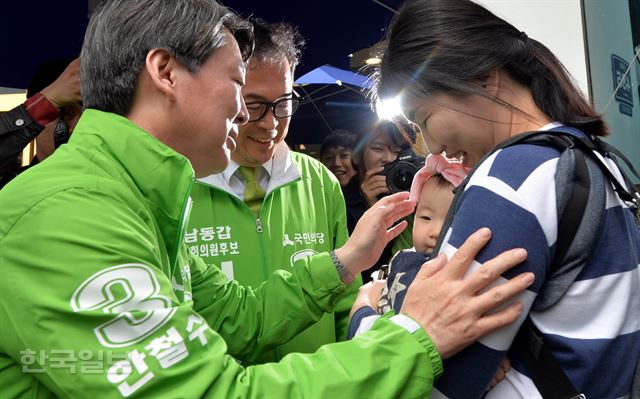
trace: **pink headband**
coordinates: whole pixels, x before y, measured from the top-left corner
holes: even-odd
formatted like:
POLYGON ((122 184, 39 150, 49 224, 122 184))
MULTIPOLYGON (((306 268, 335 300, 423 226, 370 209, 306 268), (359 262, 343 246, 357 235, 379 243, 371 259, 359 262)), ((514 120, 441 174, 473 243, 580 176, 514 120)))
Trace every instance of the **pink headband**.
POLYGON ((425 183, 431 176, 440 174, 455 187, 458 187, 471 169, 463 166, 461 162, 453 160, 449 160, 441 155, 429 154, 426 159, 425 166, 418 171, 414 177, 410 191, 410 195, 409 200, 418 201, 420 194, 425 183))

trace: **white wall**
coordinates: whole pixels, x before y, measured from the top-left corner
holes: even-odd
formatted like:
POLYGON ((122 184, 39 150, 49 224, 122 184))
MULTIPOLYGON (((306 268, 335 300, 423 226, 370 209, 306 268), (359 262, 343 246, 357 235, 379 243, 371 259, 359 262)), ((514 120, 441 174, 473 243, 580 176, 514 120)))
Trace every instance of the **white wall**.
POLYGON ((484 6, 500 17, 506 20, 529 36, 539 41, 545 45, 557 56, 574 78, 577 84, 586 96, 590 96, 589 90, 580 0, 474 0, 484 6))
POLYGON ((26 95, 24 90, 13 89, 11 88, 0 87, 0 112, 8 111, 14 108, 22 103, 26 100, 26 95))
POLYGON ((557 56, 574 78, 581 89, 592 100, 597 112, 603 113, 612 133, 607 140, 624 152, 638 170, 640 166, 640 99, 638 95, 638 61, 632 68, 630 75, 633 97, 632 116, 620 112, 620 104, 614 99, 606 106, 614 91, 611 54, 615 54, 630 63, 634 56, 628 0, 584 0, 584 24, 582 14, 582 5, 580 0, 474 0, 548 47, 557 56), (588 42, 585 48, 585 35, 588 42))

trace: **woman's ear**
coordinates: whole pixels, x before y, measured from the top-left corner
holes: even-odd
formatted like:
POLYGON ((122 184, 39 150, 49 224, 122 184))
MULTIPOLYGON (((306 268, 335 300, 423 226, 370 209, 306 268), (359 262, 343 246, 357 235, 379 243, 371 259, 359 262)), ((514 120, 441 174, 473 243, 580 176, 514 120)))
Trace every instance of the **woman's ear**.
POLYGON ((420 155, 425 156, 430 153, 429 152, 428 147, 424 139, 424 136, 420 133, 416 135, 416 141, 415 145, 413 145, 414 150, 418 151, 420 155))
POLYGON ((501 73, 498 69, 494 69, 485 77, 481 78, 480 83, 483 89, 487 91, 490 96, 496 96, 499 90, 499 86, 501 78, 501 73))

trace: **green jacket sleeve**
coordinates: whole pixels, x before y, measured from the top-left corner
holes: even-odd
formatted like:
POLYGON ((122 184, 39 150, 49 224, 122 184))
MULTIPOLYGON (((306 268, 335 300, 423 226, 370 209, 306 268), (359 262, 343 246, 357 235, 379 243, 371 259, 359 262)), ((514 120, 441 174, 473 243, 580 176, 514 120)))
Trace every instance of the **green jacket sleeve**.
MULTIPOLYGON (((225 281, 214 268, 193 278, 202 279, 212 272, 215 282, 193 290, 194 297, 210 291, 214 305, 199 307, 200 313, 194 309, 194 301, 177 297, 178 284, 160 244, 151 224, 144 221, 144 213, 125 211, 106 194, 81 190, 69 190, 52 196, 38 204, 15 225, 4 227, 0 248, 0 264, 3 274, 0 284, 0 385, 9 397, 113 398, 130 397, 247 398, 296 398, 425 397, 441 367, 439 358, 427 336, 421 329, 411 334, 387 320, 376 323, 372 331, 355 340, 324 347, 315 354, 289 356, 279 363, 244 368, 229 355, 227 345, 216 327, 225 335, 232 333, 229 325, 251 324, 246 330, 285 331, 287 321, 277 322, 260 319, 251 313, 257 309, 270 309, 263 296, 270 288, 291 291, 279 299, 303 314, 318 314, 332 308, 333 290, 340 286, 336 276, 309 275, 310 266, 302 268, 294 275, 274 274, 257 293, 225 281), (25 237, 29 237, 28 251, 23 251, 25 237)), ((308 262, 328 262, 321 254, 308 262)), ((188 270, 178 266, 189 281, 188 270)))
POLYGON ((229 281, 216 265, 208 267, 198 258, 192 263, 196 266, 192 271, 192 285, 194 300, 194 308, 227 342, 229 352, 235 357, 247 360, 251 360, 274 347, 286 342, 317 320, 325 313, 333 311, 339 293, 343 291, 343 286, 328 254, 320 254, 300 260, 293 272, 279 271, 272 273, 267 281, 257 288, 240 286, 237 281, 229 281))
MULTIPOLYGON (((358 294, 358 290, 362 285, 362 278, 359 273, 354 280, 338 297, 336 304, 334 313, 335 321, 335 332, 337 341, 343 341, 347 339, 349 320, 349 316, 351 308, 358 294)), ((333 192, 332 197, 334 200, 333 205, 334 227, 334 249, 342 247, 346 242, 348 238, 348 231, 346 221, 346 207, 344 197, 338 181, 334 179, 333 184, 333 192)))

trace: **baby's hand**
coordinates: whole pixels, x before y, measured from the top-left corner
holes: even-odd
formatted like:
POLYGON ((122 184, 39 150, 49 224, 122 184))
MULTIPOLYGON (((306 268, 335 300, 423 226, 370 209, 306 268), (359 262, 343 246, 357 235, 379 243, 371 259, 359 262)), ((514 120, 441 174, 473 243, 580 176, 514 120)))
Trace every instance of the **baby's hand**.
POLYGON ((363 285, 360 288, 357 297, 351 309, 349 317, 351 318, 354 313, 359 309, 366 306, 373 308, 375 310, 377 309, 379 300, 387 280, 376 280, 363 285))
POLYGON ((492 379, 486 391, 488 392, 490 390, 494 387, 506 377, 506 373, 510 370, 511 367, 509 359, 505 356, 502 361, 500 365, 500 367, 497 371, 495 376, 492 379))

